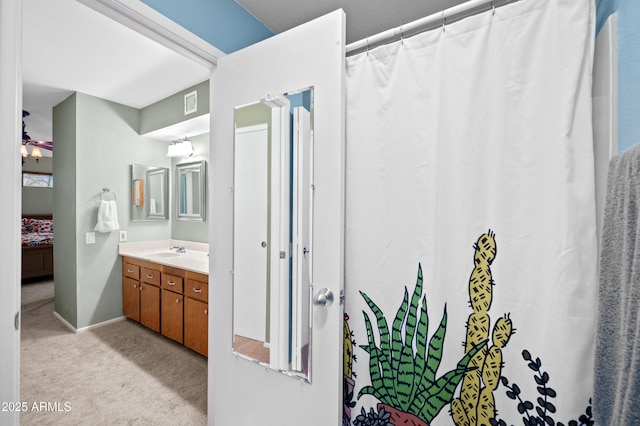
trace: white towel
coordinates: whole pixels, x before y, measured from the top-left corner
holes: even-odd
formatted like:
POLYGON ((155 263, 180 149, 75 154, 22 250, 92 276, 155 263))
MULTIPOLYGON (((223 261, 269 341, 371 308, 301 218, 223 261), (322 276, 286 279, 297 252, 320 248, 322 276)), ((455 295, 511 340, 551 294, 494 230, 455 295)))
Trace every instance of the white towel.
POLYGON ((150 209, 149 214, 156 214, 156 203, 155 199, 150 199, 149 201, 149 205, 150 209))
POLYGON ((101 202, 98 211, 97 219, 97 223, 94 229, 95 231, 104 232, 110 232, 119 229, 117 208, 115 200, 101 200, 101 202))

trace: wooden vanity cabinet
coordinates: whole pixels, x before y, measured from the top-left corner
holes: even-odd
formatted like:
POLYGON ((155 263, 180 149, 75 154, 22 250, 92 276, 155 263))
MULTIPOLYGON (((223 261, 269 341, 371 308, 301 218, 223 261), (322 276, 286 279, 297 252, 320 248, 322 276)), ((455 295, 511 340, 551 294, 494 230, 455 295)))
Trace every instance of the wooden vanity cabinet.
POLYGON ((140 322, 140 288, 139 290, 140 283, 139 281, 125 276, 123 279, 123 315, 135 321, 140 322))
POLYGON ((164 265, 161 278, 162 295, 161 296, 161 334, 179 343, 183 343, 183 327, 184 323, 183 318, 184 313, 183 304, 183 282, 185 271, 181 269, 171 267, 164 265))
POLYGON ((155 331, 205 356, 208 356, 208 275, 133 258, 123 257, 123 315, 142 324, 155 331))
POLYGON ((208 356, 208 304, 198 300, 186 297, 184 300, 184 345, 189 348, 205 356, 208 356))
POLYGON ((159 287, 143 282, 140 285, 140 323, 157 332, 160 332, 160 291, 159 287))
POLYGON ((160 265, 150 262, 124 257, 123 262, 123 314, 127 317, 142 324, 159 333, 160 327, 160 265))
POLYGON ((184 291, 185 296, 184 303, 184 345, 197 352, 208 357, 208 279, 207 275, 187 271, 186 281, 184 291))
POLYGON ((183 295, 162 289, 161 301, 161 334, 179 343, 183 343, 183 295))

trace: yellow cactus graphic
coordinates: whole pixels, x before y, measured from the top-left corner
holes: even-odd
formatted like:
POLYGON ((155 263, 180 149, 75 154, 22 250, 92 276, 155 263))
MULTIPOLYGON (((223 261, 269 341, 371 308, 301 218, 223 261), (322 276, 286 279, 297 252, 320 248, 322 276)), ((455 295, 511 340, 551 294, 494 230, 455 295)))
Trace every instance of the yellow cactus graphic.
MULTIPOLYGON (((451 414, 455 424, 459 426, 467 426, 488 425, 490 420, 495 417, 495 402, 493 394, 500 382, 502 364, 502 350, 506 345, 513 332, 512 323, 507 315, 497 320, 491 334, 491 346, 485 346, 474 355, 469 362, 467 371, 463 377, 459 398, 455 398, 451 404, 451 414)), ((496 243, 494 233, 490 230, 480 236, 474 246, 474 267, 469 280, 469 295, 471 307, 473 311, 468 318, 465 345, 465 352, 474 347, 480 342, 488 340, 491 320, 489 313, 492 301, 494 283, 492 278, 491 265, 496 256, 496 243)))
POLYGON ((352 333, 350 329, 349 325, 347 321, 349 318, 345 312, 343 323, 343 371, 345 377, 351 378, 353 374, 353 348, 352 333))

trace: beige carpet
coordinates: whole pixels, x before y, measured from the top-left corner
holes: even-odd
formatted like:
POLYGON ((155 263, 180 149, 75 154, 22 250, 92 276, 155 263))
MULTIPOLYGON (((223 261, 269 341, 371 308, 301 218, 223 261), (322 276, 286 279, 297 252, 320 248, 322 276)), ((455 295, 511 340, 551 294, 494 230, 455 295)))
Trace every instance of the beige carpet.
POLYGON ((27 411, 21 413, 21 425, 205 425, 207 418, 207 359, 129 320, 122 321, 75 335, 53 316, 53 281, 22 284, 21 379, 21 401, 26 403, 27 411))

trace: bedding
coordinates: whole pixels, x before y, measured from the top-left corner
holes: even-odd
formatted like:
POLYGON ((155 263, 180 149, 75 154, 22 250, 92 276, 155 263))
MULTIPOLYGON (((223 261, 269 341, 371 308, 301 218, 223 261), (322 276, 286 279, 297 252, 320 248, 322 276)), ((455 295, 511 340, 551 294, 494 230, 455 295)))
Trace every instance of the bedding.
POLYGON ((53 221, 51 215, 30 215, 22 218, 21 227, 22 267, 22 279, 43 277, 53 275, 53 221))
POLYGON ((22 221, 21 244, 23 247, 34 246, 45 246, 53 244, 53 219, 45 219, 23 218, 22 221))

